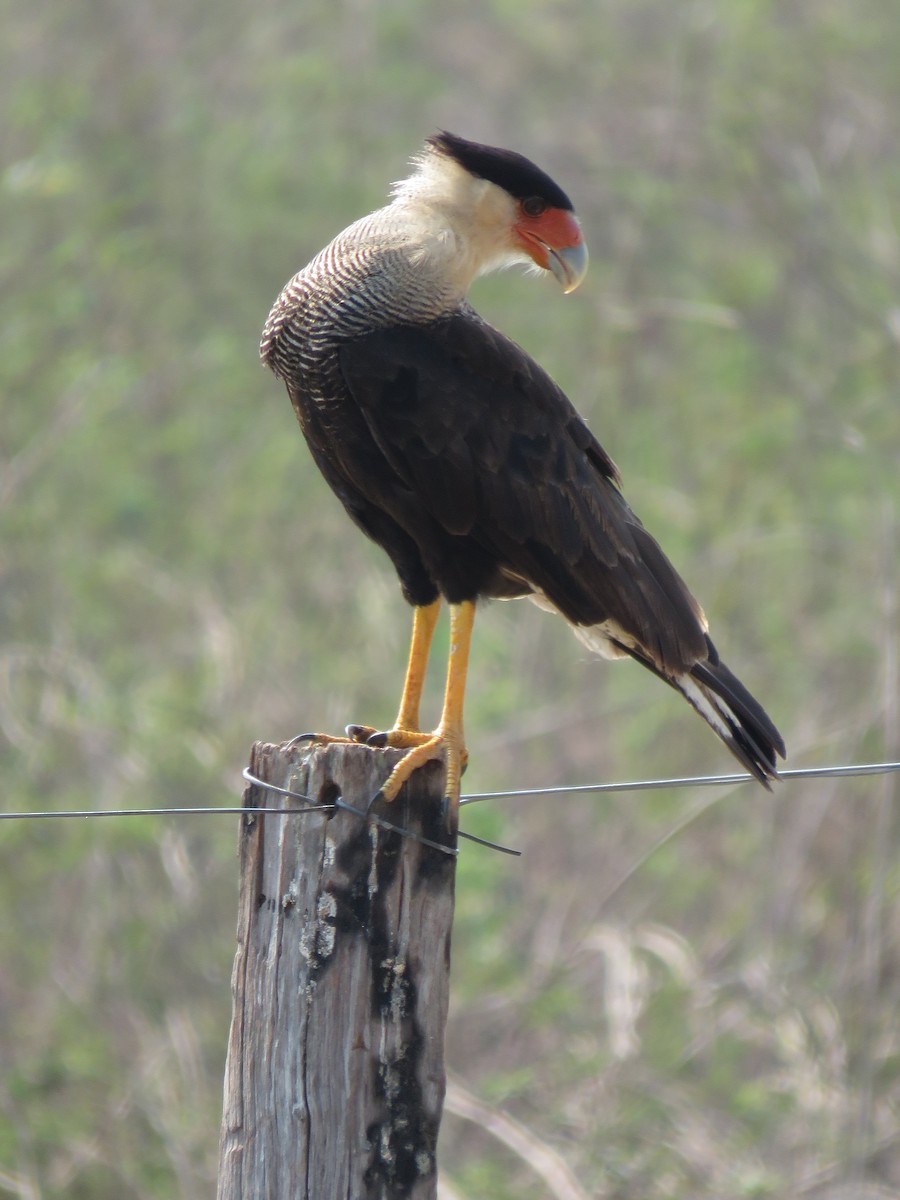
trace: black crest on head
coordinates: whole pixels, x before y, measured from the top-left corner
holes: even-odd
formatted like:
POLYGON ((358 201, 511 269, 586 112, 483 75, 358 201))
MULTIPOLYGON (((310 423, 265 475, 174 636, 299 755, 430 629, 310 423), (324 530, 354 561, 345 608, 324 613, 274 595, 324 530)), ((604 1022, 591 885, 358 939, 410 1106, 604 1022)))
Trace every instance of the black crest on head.
POLYGON ((449 132, 442 131, 428 139, 428 144, 437 151, 452 158, 473 175, 495 184, 520 201, 537 195, 552 207, 573 211, 573 206, 569 198, 549 176, 524 156, 518 153, 469 141, 449 132))

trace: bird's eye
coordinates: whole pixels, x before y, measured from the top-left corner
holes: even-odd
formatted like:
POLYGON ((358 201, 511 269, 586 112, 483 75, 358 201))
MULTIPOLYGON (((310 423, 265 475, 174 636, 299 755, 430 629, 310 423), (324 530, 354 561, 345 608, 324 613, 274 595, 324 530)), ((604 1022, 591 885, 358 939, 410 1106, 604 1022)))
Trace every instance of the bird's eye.
POLYGON ((538 217, 545 211, 547 206, 545 201, 540 196, 532 196, 523 200, 521 204, 522 211, 528 216, 533 217, 538 217))

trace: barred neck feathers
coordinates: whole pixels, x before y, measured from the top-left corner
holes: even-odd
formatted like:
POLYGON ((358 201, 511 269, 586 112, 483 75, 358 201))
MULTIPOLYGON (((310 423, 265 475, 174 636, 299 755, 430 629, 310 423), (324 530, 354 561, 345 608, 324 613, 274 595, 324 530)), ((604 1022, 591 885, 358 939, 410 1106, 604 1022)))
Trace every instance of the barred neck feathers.
POLYGON ((335 278, 345 270, 355 271, 365 264, 367 275, 376 261, 386 293, 378 296, 378 303, 390 303, 395 315, 414 320, 428 319, 457 307, 465 298, 475 277, 517 263, 534 265, 511 236, 517 208, 514 199, 498 185, 474 176, 452 159, 430 148, 416 161, 414 174, 395 185, 392 203, 351 225, 309 265, 308 272, 332 273, 335 278))
POLYGON ((360 332, 363 325, 372 328, 397 321, 426 322, 454 310, 464 298, 469 280, 461 280, 453 265, 453 250, 444 255, 443 250, 448 239, 446 230, 422 221, 417 209, 410 212, 391 204, 354 223, 334 239, 301 273, 315 293, 314 304, 329 315, 337 329, 345 333, 360 332))
POLYGON ((280 375, 293 368, 297 356, 324 350, 327 345, 396 322, 426 323, 460 307, 475 277, 519 262, 534 266, 511 236, 517 202, 502 187, 474 175, 431 144, 415 162, 411 176, 395 185, 392 202, 347 227, 288 283, 269 316, 260 347, 261 357, 280 375))

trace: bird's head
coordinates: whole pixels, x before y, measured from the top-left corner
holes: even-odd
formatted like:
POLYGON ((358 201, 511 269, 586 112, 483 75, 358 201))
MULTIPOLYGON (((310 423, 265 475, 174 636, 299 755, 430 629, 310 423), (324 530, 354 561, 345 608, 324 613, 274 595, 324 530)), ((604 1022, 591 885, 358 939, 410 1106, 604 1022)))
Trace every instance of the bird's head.
POLYGON ((522 261, 553 273, 565 292, 575 291, 585 276, 589 257, 571 201, 559 186, 544 172, 521 154, 472 142, 443 131, 429 138, 413 175, 395 186, 395 203, 413 206, 444 224, 459 241, 471 263, 472 277, 522 261))

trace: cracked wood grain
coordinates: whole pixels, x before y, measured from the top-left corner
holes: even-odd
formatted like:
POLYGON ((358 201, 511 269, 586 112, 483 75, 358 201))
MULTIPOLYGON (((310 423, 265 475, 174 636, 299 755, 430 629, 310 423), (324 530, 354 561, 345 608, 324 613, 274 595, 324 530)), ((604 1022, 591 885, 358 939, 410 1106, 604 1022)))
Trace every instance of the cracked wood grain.
MULTIPOLYGON (((340 743, 292 748, 256 743, 251 754, 250 772, 261 780, 302 793, 324 808, 321 814, 263 817, 259 810, 303 804, 253 786, 246 790, 240 836, 240 883, 237 949, 232 976, 233 1014, 227 1054, 217 1200, 431 1200, 437 1194, 435 1150, 445 1087, 444 1049, 456 859, 341 810, 326 809, 336 796, 363 810, 397 760, 399 753, 340 743)), ((392 822, 434 841, 448 842, 441 815, 442 771, 437 764, 420 770, 384 815, 392 822)))

